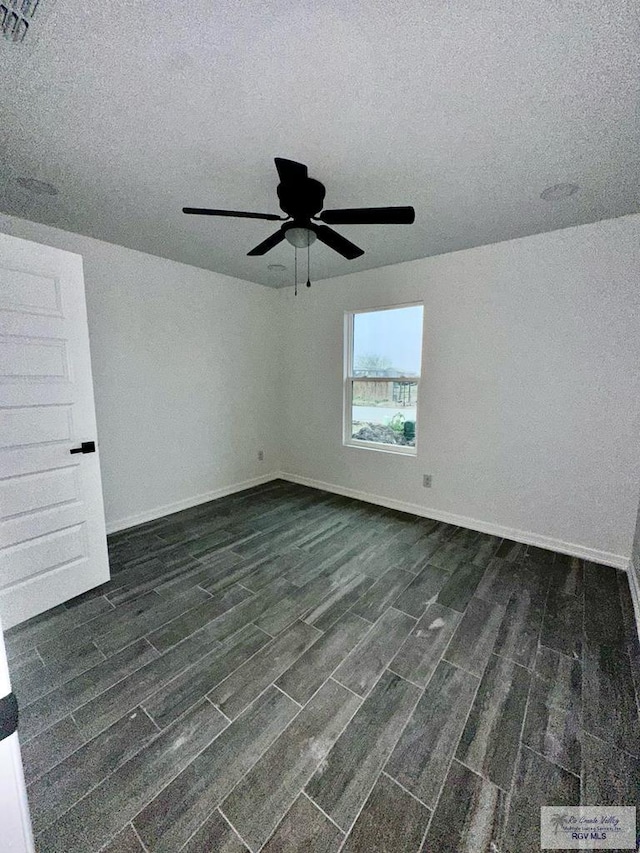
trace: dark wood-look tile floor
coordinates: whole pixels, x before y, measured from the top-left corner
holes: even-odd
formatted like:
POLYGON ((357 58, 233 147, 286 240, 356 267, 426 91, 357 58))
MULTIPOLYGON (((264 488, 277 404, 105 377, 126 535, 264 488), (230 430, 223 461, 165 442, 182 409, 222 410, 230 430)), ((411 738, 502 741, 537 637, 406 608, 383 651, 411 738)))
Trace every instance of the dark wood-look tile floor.
POLYGON ((275 482, 110 536, 111 581, 6 633, 12 678, 21 708, 20 735, 38 853, 179 853, 385 853, 526 853, 537 850, 540 805, 638 804, 640 785, 640 653, 626 575, 614 569, 286 483, 275 482))

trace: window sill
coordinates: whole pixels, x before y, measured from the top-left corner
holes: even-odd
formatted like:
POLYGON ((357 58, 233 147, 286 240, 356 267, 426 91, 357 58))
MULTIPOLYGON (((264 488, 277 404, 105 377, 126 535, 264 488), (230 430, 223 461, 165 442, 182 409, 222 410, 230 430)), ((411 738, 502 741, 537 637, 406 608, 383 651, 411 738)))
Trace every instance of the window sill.
POLYGON ((413 458, 417 457, 417 448, 398 445, 397 446, 381 443, 358 441, 352 441, 346 440, 342 442, 345 447, 361 449, 413 458))

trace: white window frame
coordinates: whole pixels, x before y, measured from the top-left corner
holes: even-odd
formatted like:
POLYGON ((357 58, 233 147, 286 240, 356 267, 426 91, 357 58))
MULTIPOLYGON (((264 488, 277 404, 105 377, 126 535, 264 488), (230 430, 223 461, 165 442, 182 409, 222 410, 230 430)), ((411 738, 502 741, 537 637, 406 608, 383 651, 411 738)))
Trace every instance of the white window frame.
POLYGON ((423 307, 423 322, 421 346, 421 374, 424 334, 424 302, 412 302, 371 308, 353 309, 344 313, 344 366, 343 399, 343 446, 401 455, 407 457, 416 457, 418 445, 418 409, 420 398, 420 387, 421 375, 417 377, 391 377, 374 376, 358 377, 353 374, 354 317, 359 314, 413 307, 423 307), (417 385, 416 394, 417 401, 416 408, 416 426, 415 443, 413 447, 358 440, 352 437, 353 382, 358 380, 377 381, 409 381, 417 385))

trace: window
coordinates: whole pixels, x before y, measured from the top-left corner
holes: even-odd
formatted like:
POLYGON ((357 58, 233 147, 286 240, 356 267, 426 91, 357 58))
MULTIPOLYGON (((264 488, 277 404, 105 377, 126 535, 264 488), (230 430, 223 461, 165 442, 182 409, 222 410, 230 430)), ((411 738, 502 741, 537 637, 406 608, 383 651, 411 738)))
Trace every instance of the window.
POLYGON ((410 305, 401 307, 350 313, 346 315, 345 372, 345 392, 344 443, 353 446, 363 446, 416 455, 417 415, 422 346, 423 305, 410 305))

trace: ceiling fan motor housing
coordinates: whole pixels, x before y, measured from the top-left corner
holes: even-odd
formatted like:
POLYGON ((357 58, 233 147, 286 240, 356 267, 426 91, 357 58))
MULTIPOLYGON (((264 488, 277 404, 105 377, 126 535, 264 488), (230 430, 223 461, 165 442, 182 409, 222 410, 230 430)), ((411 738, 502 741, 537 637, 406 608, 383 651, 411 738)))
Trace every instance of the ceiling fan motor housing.
POLYGON ((283 182, 278 185, 277 190, 281 209, 296 221, 308 221, 322 210, 325 196, 325 188, 323 184, 311 177, 300 181, 292 182, 283 182))

